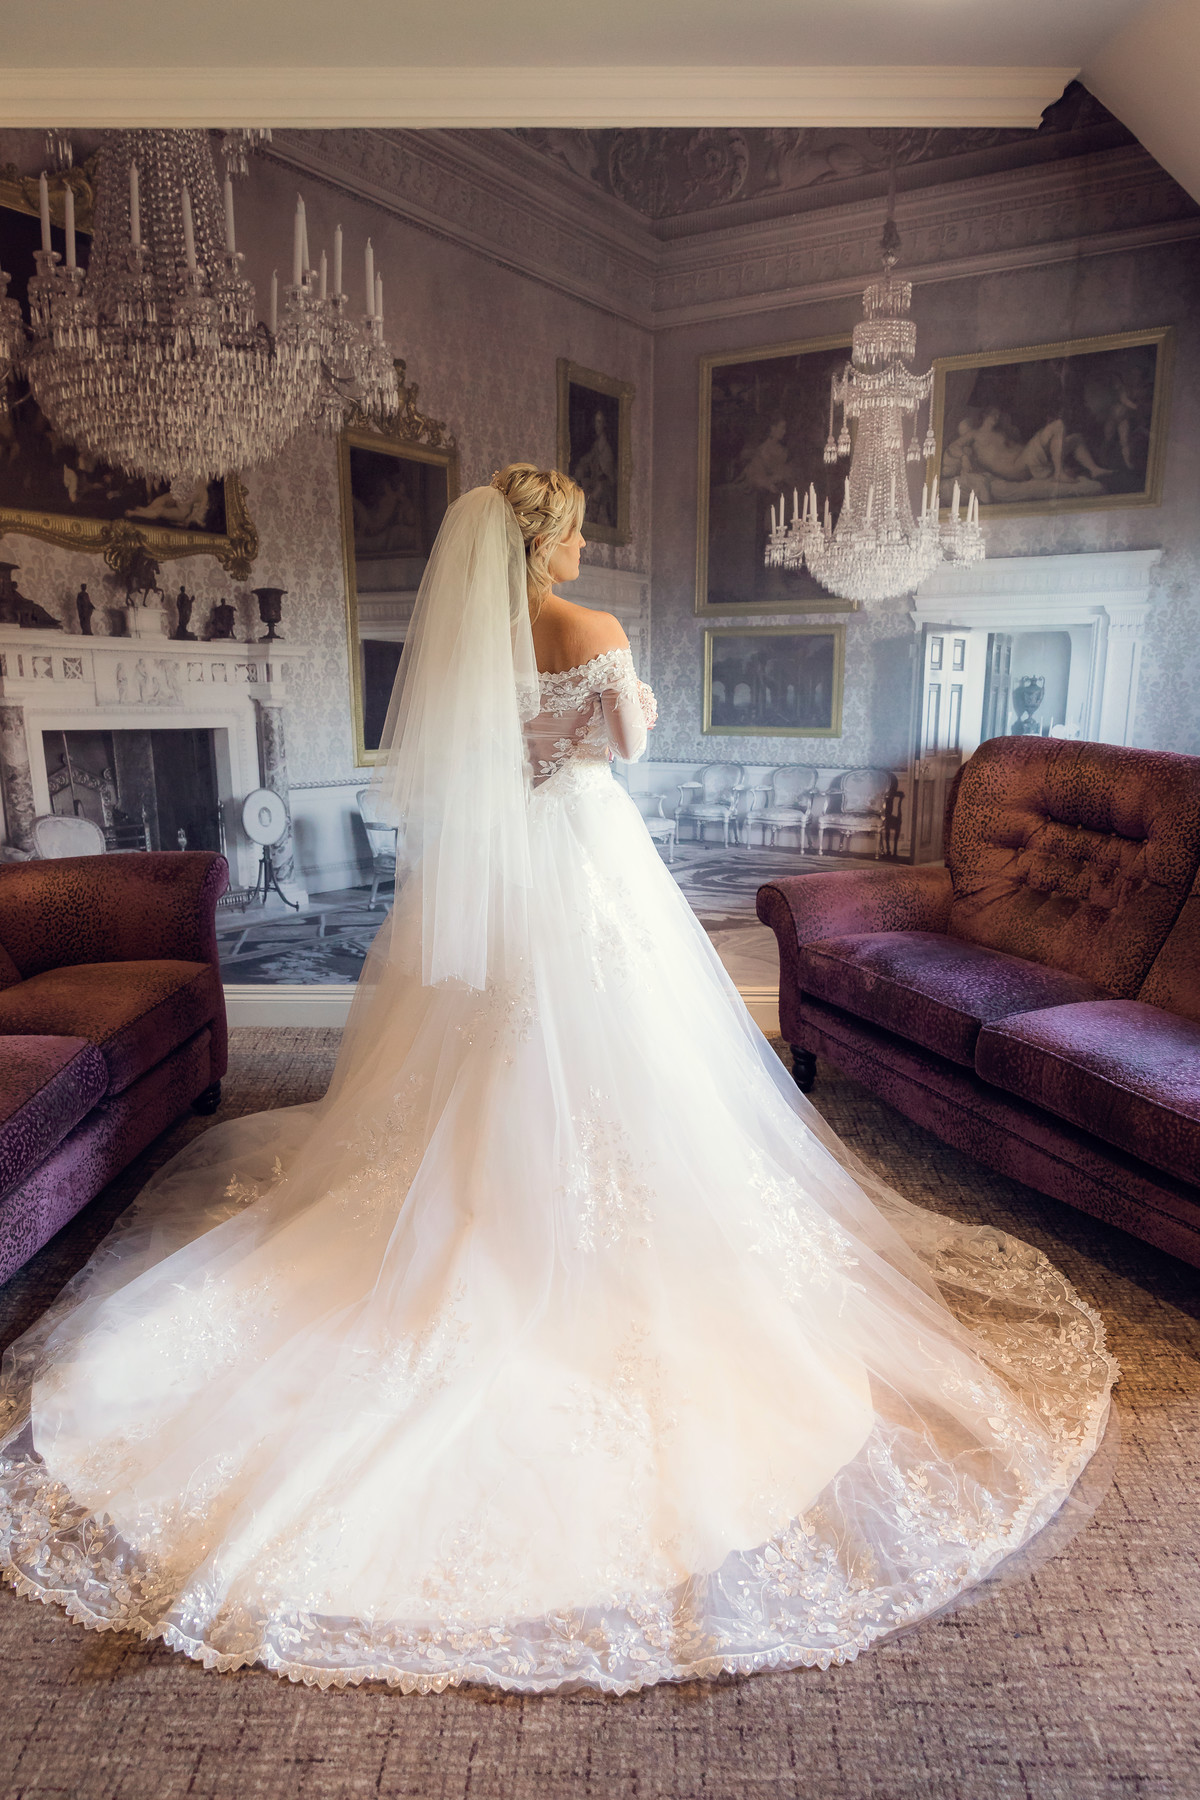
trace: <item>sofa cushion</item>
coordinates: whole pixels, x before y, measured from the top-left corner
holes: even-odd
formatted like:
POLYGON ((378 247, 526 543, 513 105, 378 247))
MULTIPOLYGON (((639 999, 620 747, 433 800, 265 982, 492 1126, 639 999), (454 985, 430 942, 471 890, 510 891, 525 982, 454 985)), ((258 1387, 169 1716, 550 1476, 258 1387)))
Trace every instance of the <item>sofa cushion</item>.
POLYGON ((1200 758, 1064 740, 1002 736, 984 743, 963 768, 950 823, 947 852, 954 888, 949 934, 1083 977, 1120 998, 1135 998, 1183 905, 1200 865, 1200 758))
POLYGON ((979 1033, 976 1070, 988 1082, 1034 1103, 1165 1172, 1194 1183, 1200 1178, 1200 1025, 1137 1001, 1109 1001, 1058 1007, 999 1020, 979 1033))
POLYGON ((0 992, 0 1034, 50 1034, 82 1037, 99 1048, 108 1067, 108 1094, 117 1094, 223 1012, 223 996, 217 971, 211 964, 169 960, 80 964, 46 971, 0 992))
POLYGON ((0 1038, 0 1194, 40 1165, 105 1093, 108 1083, 108 1068, 96 1047, 78 1037, 26 1035, 0 1038))
POLYGON ((935 932, 897 931, 833 937, 802 946, 797 957, 802 990, 968 1067, 974 1066, 976 1040, 983 1023, 1009 1015, 1101 997, 1101 990, 1078 977, 935 932))

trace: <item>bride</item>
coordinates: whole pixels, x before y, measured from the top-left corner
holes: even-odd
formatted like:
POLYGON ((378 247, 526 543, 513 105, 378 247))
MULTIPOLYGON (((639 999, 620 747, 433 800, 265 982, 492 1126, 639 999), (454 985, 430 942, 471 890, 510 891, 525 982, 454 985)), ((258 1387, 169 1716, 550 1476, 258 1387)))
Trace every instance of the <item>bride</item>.
POLYGON ((842 1662, 978 1582, 1042 1528, 1071 1490, 1103 1431, 1114 1373, 1099 1321, 1040 1253, 988 1226, 965 1227, 912 1207, 853 1163, 763 1040, 609 766, 641 754, 655 711, 617 622, 552 594, 578 573, 584 495, 564 475, 515 463, 447 512, 419 597, 375 780, 376 798, 403 827, 408 874, 372 949, 326 1098, 213 1128, 163 1169, 48 1313, 5 1357, 0 1557, 14 1586, 96 1629, 132 1629, 224 1671, 252 1663, 321 1687, 380 1679, 408 1692, 470 1681, 529 1691, 584 1684, 618 1693, 667 1679, 842 1662))

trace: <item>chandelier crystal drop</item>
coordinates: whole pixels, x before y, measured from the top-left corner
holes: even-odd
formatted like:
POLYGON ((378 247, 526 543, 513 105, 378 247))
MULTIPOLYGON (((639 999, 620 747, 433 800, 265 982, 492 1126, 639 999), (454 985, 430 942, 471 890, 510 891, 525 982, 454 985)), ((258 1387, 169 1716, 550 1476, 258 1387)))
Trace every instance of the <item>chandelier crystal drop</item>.
MULTIPOLYGON (((335 434, 348 419, 384 417, 399 404, 394 364, 383 337, 382 282, 373 277, 369 247, 366 310, 356 316, 341 286, 341 232, 336 236, 332 290, 326 256, 311 266, 303 201, 298 199, 293 234, 292 278, 280 296, 272 276, 269 325, 258 318, 258 300, 236 248, 232 181, 227 174, 222 196, 207 133, 200 130, 108 131, 98 154, 93 238, 87 272, 76 266, 72 193, 66 189, 66 259, 51 249, 47 182, 41 182, 42 242, 29 290, 30 338, 16 355, 39 405, 56 432, 79 448, 126 472, 182 489, 269 461, 303 427, 335 434)), ((13 326, 0 297, 0 361, 13 326)))
POLYGON ((932 391, 933 370, 917 375, 910 366, 916 347, 916 326, 910 315, 912 284, 894 276, 900 237, 889 215, 881 243, 884 273, 863 292, 864 317, 853 329, 851 360, 831 378, 829 426, 823 461, 831 466, 850 455, 842 505, 835 524, 827 497, 821 514, 814 483, 803 498, 794 489, 790 523, 782 493, 765 551, 765 566, 796 571, 806 565, 814 579, 835 596, 856 601, 876 601, 909 594, 944 560, 960 564, 979 562, 986 555, 974 492, 967 495, 965 517, 959 484, 955 482, 947 522, 941 523, 937 477, 923 486, 920 516, 914 518, 906 465, 930 459, 936 448, 931 425, 919 436, 919 416, 932 391), (905 424, 910 417, 913 423, 905 445, 905 424), (840 429, 835 433, 835 412, 840 409, 840 429))

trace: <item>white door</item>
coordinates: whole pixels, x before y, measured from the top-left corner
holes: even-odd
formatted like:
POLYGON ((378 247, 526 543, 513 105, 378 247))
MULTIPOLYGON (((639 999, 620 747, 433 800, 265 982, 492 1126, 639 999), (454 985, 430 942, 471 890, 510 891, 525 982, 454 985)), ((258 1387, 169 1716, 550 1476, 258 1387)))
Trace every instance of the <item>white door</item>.
POLYGON ((947 790, 963 760, 975 750, 980 742, 987 674, 987 632, 969 628, 925 626, 918 746, 912 773, 912 861, 922 863, 943 859, 943 817, 947 790))

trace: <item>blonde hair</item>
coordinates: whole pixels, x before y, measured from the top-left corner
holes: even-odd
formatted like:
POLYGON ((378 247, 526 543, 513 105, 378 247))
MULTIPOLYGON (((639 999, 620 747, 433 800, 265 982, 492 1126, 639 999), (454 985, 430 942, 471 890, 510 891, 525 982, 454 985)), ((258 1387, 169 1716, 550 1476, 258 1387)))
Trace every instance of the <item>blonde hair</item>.
POLYGON ((548 562, 557 546, 573 537, 582 527, 586 501, 583 490, 568 476, 555 469, 541 469, 529 462, 514 462, 492 475, 491 484, 506 498, 512 508, 525 544, 528 592, 531 615, 535 620, 550 584, 548 562))

